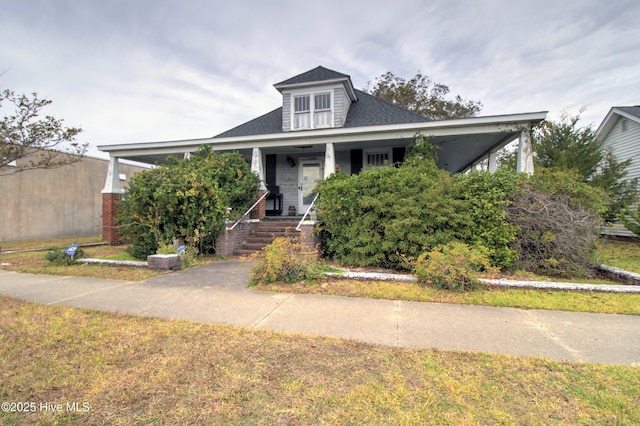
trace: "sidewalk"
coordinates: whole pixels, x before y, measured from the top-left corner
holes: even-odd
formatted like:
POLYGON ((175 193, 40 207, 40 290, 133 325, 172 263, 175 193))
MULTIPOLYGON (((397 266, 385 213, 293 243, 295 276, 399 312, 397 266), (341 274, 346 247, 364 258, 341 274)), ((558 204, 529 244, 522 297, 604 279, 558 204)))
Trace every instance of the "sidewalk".
POLYGON ((254 328, 338 337, 391 346, 433 348, 451 350, 476 351, 514 355, 542 357, 557 360, 640 365, 640 316, 597 314, 415 302, 262 292, 245 288, 250 264, 234 261, 225 261, 157 277, 138 283, 121 281, 25 274, 0 271, 0 294, 35 302, 105 310, 130 314, 218 323, 254 328))

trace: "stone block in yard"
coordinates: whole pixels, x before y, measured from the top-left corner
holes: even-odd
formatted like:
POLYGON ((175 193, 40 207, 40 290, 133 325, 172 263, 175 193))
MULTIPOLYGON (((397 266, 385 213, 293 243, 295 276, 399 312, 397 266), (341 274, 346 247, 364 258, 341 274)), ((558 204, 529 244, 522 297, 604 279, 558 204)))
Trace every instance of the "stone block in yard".
POLYGON ((181 257, 176 254, 158 254, 154 255, 148 255, 147 260, 148 268, 158 270, 175 270, 180 269, 181 265, 181 257))

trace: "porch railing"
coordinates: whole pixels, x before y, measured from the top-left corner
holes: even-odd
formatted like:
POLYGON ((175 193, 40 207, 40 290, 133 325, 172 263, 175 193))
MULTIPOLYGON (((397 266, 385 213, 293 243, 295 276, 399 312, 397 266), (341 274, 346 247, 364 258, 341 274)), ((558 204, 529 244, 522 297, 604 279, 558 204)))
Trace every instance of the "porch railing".
POLYGON ((246 216, 250 214, 250 213, 264 198, 268 196, 269 192, 268 190, 242 215, 231 227, 226 227, 226 230, 229 231, 233 230, 246 216))
POLYGON ((302 218, 295 229, 297 230, 295 231, 299 231, 302 229, 300 229, 307 216, 308 216, 316 201, 319 195, 319 193, 317 193, 314 198, 312 202, 309 206, 302 218))

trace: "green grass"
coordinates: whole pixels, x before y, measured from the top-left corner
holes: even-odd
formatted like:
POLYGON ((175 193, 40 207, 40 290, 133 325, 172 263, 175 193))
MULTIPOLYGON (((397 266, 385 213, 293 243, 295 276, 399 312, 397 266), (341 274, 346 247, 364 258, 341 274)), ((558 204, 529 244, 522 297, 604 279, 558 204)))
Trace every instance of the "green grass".
POLYGON ((640 294, 628 294, 564 291, 549 291, 522 289, 500 288, 486 289, 467 292, 457 292, 433 288, 415 283, 341 279, 337 278, 315 283, 307 283, 301 282, 294 284, 277 283, 273 284, 260 284, 255 287, 261 290, 296 293, 334 295, 380 299, 463 304, 503 307, 515 307, 532 309, 561 310, 565 311, 640 315, 640 294))
POLYGON ((603 239, 599 241, 598 247, 598 251, 601 263, 620 268, 631 272, 640 273, 640 241, 634 241, 630 242, 626 241, 617 241, 603 239))
POLYGON ((542 359, 422 349, 391 348, 338 339, 314 337, 226 326, 130 316, 25 302, 0 297, 0 402, 86 402, 91 409, 86 413, 40 411, 33 413, 0 412, 0 424, 81 424, 85 425, 190 424, 406 424, 446 424, 465 425, 488 424, 608 424, 631 425, 640 423, 640 367, 553 362, 542 359))

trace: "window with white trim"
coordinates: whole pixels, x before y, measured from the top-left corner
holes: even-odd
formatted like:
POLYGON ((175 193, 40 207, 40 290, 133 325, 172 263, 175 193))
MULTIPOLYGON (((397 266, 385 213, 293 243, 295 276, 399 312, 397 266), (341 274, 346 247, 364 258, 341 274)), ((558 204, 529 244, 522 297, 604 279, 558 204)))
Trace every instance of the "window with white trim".
POLYGON ((318 94, 314 95, 314 128, 325 127, 331 127, 331 93, 325 93, 323 94, 318 94))
POLYGON ((390 151, 364 151, 364 157, 365 167, 370 168, 374 168, 388 166, 391 164, 391 155, 390 151))
POLYGON ((308 94, 304 96, 298 96, 294 97, 294 128, 299 129, 306 129, 310 128, 310 98, 308 94))
POLYGON ((315 93, 302 95, 293 97, 293 129, 303 129, 324 128, 333 126, 333 121, 331 93, 326 93, 315 93))

